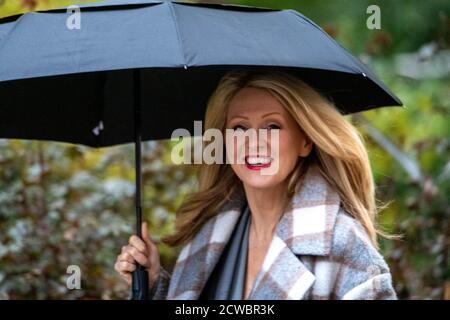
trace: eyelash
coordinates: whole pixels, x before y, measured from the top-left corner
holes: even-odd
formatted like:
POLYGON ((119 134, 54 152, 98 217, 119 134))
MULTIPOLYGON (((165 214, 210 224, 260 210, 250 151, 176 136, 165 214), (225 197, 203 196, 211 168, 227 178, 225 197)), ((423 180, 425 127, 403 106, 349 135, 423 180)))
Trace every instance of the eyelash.
POLYGON ((282 128, 278 125, 276 124, 271 124, 267 126, 269 127, 267 128, 271 127, 272 127, 272 128, 270 128, 271 130, 275 129, 279 129, 278 130, 282 128), (275 127, 274 129, 273 127, 275 127))
MULTIPOLYGON (((275 124, 269 124, 266 128, 270 130, 278 129, 282 129, 281 128, 279 125, 275 124)), ((242 129, 243 131, 247 130, 247 128, 241 125, 237 125, 233 127, 234 132, 235 131, 239 129, 242 129)))

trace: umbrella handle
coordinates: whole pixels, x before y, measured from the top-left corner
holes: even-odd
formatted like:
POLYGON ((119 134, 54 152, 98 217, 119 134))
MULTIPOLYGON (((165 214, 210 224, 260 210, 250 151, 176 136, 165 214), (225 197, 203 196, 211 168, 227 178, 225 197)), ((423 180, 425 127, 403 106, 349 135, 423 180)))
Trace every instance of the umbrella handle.
MULTIPOLYGON (((147 270, 141 264, 137 264, 136 270, 132 274, 132 285, 131 300, 148 300, 149 279, 147 270)), ((142 238, 141 228, 142 222, 142 210, 139 204, 136 208, 136 232, 138 237, 142 238)), ((139 190, 138 197, 140 203, 140 192, 139 190)), ((140 163, 138 169, 140 175, 140 163)))
POLYGON ((148 273, 146 269, 142 266, 141 265, 137 265, 137 267, 135 271, 133 271, 132 276, 132 295, 131 299, 134 300, 144 300, 148 299, 148 273))
POLYGON ((148 273, 146 269, 145 271, 145 268, 139 264, 136 269, 137 270, 134 270, 132 275, 131 294, 131 300, 144 300, 148 299, 148 273))

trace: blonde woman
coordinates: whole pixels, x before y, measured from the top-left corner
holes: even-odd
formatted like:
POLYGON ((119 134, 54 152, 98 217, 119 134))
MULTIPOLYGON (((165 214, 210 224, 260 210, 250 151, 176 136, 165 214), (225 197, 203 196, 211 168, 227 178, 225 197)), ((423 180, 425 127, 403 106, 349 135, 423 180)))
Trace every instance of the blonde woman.
MULTIPOLYGON (((377 250, 376 208, 373 178, 367 152, 358 131, 338 112, 334 105, 298 78, 282 71, 272 70, 236 71, 224 76, 209 101, 205 121, 205 128, 231 129, 242 132, 252 129, 266 129, 269 134, 278 133, 278 157, 271 157, 271 139, 258 139, 256 144, 263 144, 269 154, 259 154, 255 146, 245 145, 244 163, 204 164, 199 169, 199 190, 187 199, 177 213, 176 233, 165 239, 165 243, 182 248, 171 276, 160 264, 158 248, 150 239, 146 224, 143 225, 143 241, 133 235, 116 260, 115 269, 130 283, 136 261, 149 271, 151 299, 396 299, 389 268, 377 250), (260 170, 273 165, 278 168, 275 174, 263 175, 260 170)), ((225 142, 226 157, 238 147, 233 143, 225 142)))

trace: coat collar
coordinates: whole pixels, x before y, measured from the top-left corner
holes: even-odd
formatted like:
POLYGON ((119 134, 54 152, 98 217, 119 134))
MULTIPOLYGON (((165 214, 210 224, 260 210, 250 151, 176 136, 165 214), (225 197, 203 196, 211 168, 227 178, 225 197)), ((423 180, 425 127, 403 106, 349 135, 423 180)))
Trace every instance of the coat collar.
POLYGON ((329 254, 331 249, 334 227, 340 204, 340 198, 338 194, 326 181, 319 171, 318 167, 311 167, 306 174, 299 192, 292 199, 290 205, 278 223, 276 230, 276 234, 283 240, 293 253, 300 255, 308 255, 325 256, 329 254))
MULTIPOLYGON (((298 256, 303 255, 324 256, 330 254, 334 226, 340 203, 340 199, 337 193, 333 190, 320 173, 316 166, 311 166, 306 173, 298 193, 294 195, 287 209, 281 217, 261 268, 255 279, 249 299, 302 299, 315 280, 315 276, 307 269, 298 256)), ((173 273, 168 295, 168 299, 198 299, 207 279, 213 270, 222 252, 232 233, 245 204, 245 195, 240 194, 223 206, 220 213, 206 223, 196 235, 182 250, 179 256, 173 273)))
MULTIPOLYGON (((321 174, 316 166, 311 166, 306 173, 298 192, 292 198, 286 210, 281 217, 276 227, 276 234, 289 248, 294 254, 323 256, 328 255, 331 249, 333 231, 336 220, 337 213, 340 205, 340 198, 338 194, 326 181, 321 174)), ((245 194, 236 194, 232 201, 226 204, 218 215, 226 214, 230 209, 240 213, 246 204, 245 194)), ((236 225, 234 224, 228 226, 227 234, 230 235, 236 225)), ((237 219, 234 220, 235 224, 237 219)))

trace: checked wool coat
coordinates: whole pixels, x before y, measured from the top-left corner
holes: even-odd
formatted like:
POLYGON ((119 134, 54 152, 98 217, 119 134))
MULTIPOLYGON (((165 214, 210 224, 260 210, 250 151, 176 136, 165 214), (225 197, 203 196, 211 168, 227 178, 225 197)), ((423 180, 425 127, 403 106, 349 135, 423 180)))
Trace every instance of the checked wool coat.
MULTIPOLYGON (((299 192, 293 197, 288 208, 280 218, 261 268, 255 279, 248 300, 311 299, 397 299, 393 289, 390 271, 383 258, 372 245, 362 225, 345 211, 340 204, 339 195, 329 185, 314 166, 308 169, 299 192)), ((171 275, 162 267, 159 277, 151 291, 151 299, 181 299, 185 300, 198 299, 207 280, 214 268, 237 222, 245 200, 245 196, 226 203, 218 214, 206 222, 192 240, 183 246, 171 275)))

